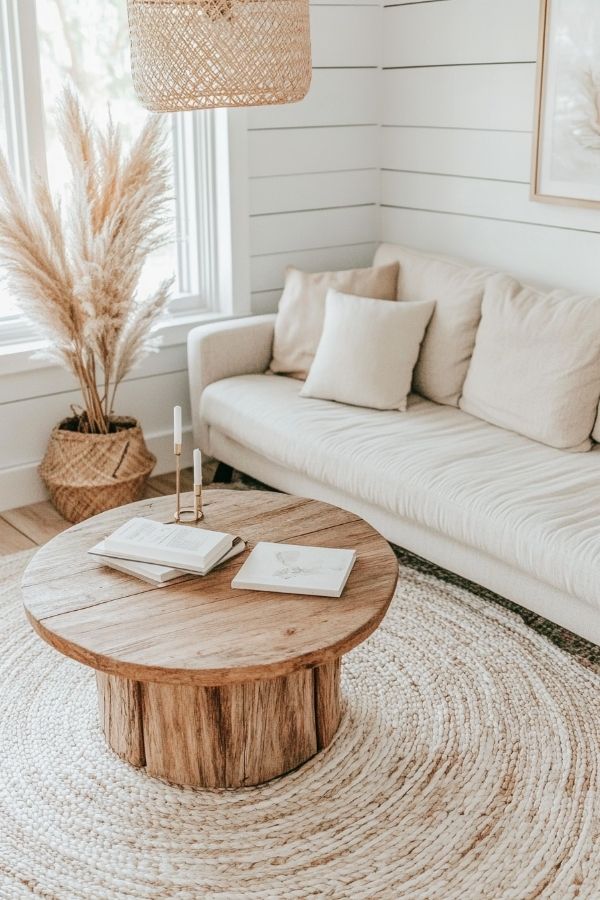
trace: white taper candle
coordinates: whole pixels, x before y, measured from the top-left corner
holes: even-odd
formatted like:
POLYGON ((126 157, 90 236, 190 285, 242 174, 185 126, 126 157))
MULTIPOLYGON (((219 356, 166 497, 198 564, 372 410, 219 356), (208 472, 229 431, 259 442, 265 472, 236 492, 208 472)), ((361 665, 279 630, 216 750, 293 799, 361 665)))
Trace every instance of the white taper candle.
POLYGON ((202 455, 200 449, 194 449, 193 455, 194 473, 194 485, 202 485, 202 455))
POLYGON ((181 406, 178 405, 174 407, 174 444, 176 448, 178 444, 180 447, 182 443, 182 413, 181 406))

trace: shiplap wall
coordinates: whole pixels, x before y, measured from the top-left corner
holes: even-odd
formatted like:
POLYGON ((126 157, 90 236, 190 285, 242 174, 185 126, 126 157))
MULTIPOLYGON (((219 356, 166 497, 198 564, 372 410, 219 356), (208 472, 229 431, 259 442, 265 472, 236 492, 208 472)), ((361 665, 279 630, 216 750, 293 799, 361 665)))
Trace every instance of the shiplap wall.
MULTIPOLYGON (((0 379, 0 510, 24 505, 43 499, 46 495, 37 470, 47 444, 50 431, 60 420, 71 414, 71 405, 80 406, 81 396, 74 378, 61 369, 38 362, 33 369, 3 373, 0 379)), ((173 470, 172 445, 172 409, 177 402, 184 406, 184 428, 188 438, 185 445, 185 463, 191 462, 191 420, 188 397, 186 348, 184 343, 178 342, 147 358, 119 388, 116 411, 137 416, 142 423, 148 445, 158 458, 157 473, 173 470)))
MULTIPOLYGON (((248 110, 247 152, 252 312, 259 313, 276 309, 288 262, 310 270, 368 265, 378 240, 400 242, 502 268, 530 281, 596 292, 600 289, 600 211, 530 202, 529 187, 539 0, 396 0, 381 7, 379 0, 313 0, 311 7, 314 73, 309 95, 298 104, 248 110)), ((0 509, 33 501, 43 495, 36 469, 50 429, 79 399, 72 379, 55 369, 38 369, 0 377, 0 509)), ((118 410, 139 416, 163 471, 171 466, 171 409, 182 401, 189 421, 185 345, 179 341, 149 359, 123 386, 118 410)))
POLYGON ((530 281, 597 293, 600 288, 600 210, 552 205, 529 201, 529 189, 539 5, 538 0, 397 0, 383 9, 381 236, 383 240, 406 243, 499 267, 530 281))
POLYGON ((290 263, 309 270, 337 269, 370 264, 379 234, 378 202, 379 196, 379 84, 381 56, 381 7, 378 1, 313 2, 311 6, 311 28, 313 51, 313 79, 309 93, 301 103, 279 107, 263 107, 248 111, 248 149, 252 310, 257 313, 275 310, 281 291, 285 266, 290 263))
MULTIPOLYGON (((378 237, 379 153, 378 79, 381 53, 380 0, 314 2, 311 9, 314 74, 309 96, 296 105, 248 110, 247 152, 248 156, 252 309, 257 312, 275 310, 283 283, 283 269, 288 262, 314 270, 369 264, 378 237)), ((74 380, 58 368, 38 365, 34 369, 0 375, 0 510, 40 500, 45 494, 37 470, 50 430, 80 399, 74 380)), ((172 469, 172 406, 183 404, 187 454, 191 449, 185 342, 180 340, 147 359, 123 385, 118 396, 117 411, 139 416, 150 447, 159 457, 157 472, 172 469)))

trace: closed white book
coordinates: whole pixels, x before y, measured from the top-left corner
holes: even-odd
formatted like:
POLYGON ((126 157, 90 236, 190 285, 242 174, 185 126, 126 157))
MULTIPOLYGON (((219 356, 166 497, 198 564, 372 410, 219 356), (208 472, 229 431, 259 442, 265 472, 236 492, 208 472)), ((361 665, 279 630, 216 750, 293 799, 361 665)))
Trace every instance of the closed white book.
POLYGON ((357 556, 356 551, 344 549, 325 548, 264 542, 259 542, 249 556, 232 581, 232 587, 237 589, 258 590, 340 598, 357 556))
POLYGON ((88 551, 92 555, 98 557, 102 563, 120 572, 132 575, 150 583, 158 584, 167 583, 175 579, 185 577, 195 577, 182 570, 167 566, 112 557, 106 554, 105 541, 101 541, 88 551))
MULTIPOLYGON (((197 576, 179 568, 112 557, 106 554, 105 541, 101 541, 88 551, 92 555, 97 556, 103 564, 117 571, 134 576, 152 584, 167 584, 177 579, 189 579, 197 576)), ((211 570, 244 551, 247 546, 243 540, 237 539, 232 547, 213 566, 211 570)))
POLYGON ((105 552, 112 557, 150 563, 182 569, 188 572, 202 575, 207 574, 216 562, 232 547, 235 537, 231 534, 180 525, 163 524, 149 519, 138 517, 128 521, 104 540, 105 552))

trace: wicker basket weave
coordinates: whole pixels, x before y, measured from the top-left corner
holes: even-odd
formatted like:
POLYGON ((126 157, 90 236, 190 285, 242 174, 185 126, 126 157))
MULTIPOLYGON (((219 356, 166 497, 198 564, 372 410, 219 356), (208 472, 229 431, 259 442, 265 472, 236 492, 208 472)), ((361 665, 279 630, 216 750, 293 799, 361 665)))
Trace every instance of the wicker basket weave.
POLYGON ((133 82, 141 102, 152 111, 171 112, 214 107, 234 107, 294 102, 303 98, 309 89, 312 74, 309 13, 309 0, 128 0, 133 82))
POLYGON ((147 449, 141 429, 135 419, 115 418, 111 421, 118 430, 107 435, 85 434, 68 429, 69 420, 65 420, 53 429, 45 456, 40 467, 40 473, 48 489, 52 502, 64 518, 71 522, 79 522, 106 510, 141 499, 147 479, 157 460, 147 449))

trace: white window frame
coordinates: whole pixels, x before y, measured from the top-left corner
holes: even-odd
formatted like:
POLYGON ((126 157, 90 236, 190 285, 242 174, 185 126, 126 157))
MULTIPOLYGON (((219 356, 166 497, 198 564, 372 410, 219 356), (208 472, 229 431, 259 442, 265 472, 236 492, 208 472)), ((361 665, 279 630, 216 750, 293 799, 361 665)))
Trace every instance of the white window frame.
MULTIPOLYGON (((246 124, 243 110, 213 110, 174 114, 172 134, 176 211, 177 285, 164 328, 175 327, 178 334, 185 325, 222 316, 245 315, 250 313, 246 138, 246 124)), ((7 123, 9 162, 25 187, 29 189, 34 171, 46 177, 46 158, 43 98, 35 0, 0 0, 0 54, 2 61, 2 82, 7 123)), ((35 342, 35 332, 21 315, 0 318, 0 346, 35 342)))

